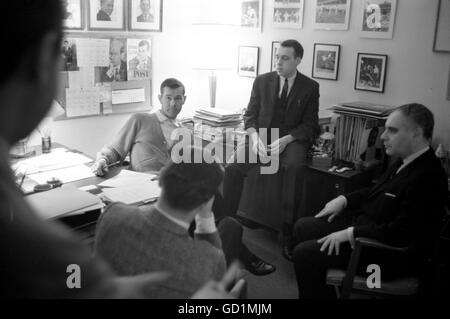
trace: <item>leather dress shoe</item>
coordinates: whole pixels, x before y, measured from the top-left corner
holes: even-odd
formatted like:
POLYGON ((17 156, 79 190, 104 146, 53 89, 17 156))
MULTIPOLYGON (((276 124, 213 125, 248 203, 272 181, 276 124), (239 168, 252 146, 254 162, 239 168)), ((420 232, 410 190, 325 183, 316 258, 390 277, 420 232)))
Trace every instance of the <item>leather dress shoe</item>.
POLYGON ((246 265, 246 269, 256 276, 262 276, 267 275, 275 271, 276 270, 275 266, 270 264, 255 256, 255 257, 252 262, 246 265))
POLYGON ((293 251, 291 247, 291 245, 283 245, 282 252, 283 257, 285 257, 288 261, 293 262, 293 251))

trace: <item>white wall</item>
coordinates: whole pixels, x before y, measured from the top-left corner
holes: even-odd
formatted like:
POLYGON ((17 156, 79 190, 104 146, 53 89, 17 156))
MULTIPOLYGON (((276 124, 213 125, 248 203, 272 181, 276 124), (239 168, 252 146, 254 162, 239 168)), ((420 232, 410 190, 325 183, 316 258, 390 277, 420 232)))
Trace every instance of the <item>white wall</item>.
MULTIPOLYGON (((299 30, 281 29, 272 28, 271 23, 270 0, 264 0, 263 27, 262 33, 230 27, 225 29, 220 28, 192 26, 196 10, 196 0, 164 0, 163 17, 163 32, 150 34, 153 41, 153 104, 158 107, 157 95, 161 81, 168 77, 176 77, 186 84, 188 98, 181 116, 191 115, 196 107, 209 105, 207 74, 192 68, 195 57, 200 56, 218 43, 213 38, 223 40, 235 53, 232 57, 233 70, 220 72, 218 79, 216 106, 234 109, 242 109, 248 102, 253 79, 236 76, 237 45, 259 46, 260 50, 259 74, 270 71, 271 47, 272 41, 279 41, 289 38, 297 39, 304 45, 305 53, 299 71, 311 77, 313 43, 332 43, 341 45, 341 57, 338 81, 317 80, 321 86, 320 106, 323 108, 337 102, 360 100, 385 104, 399 105, 408 102, 415 101, 425 104, 434 112, 436 119, 435 142, 443 142, 448 149, 450 145, 450 101, 446 101, 446 88, 449 74, 450 60, 450 53, 436 53, 432 51, 438 0, 398 0, 393 40, 362 39, 358 34, 359 17, 362 1, 353 0, 349 31, 321 31, 312 29, 313 17, 313 0, 305 0, 303 28, 299 30), (388 62, 385 94, 353 90, 354 82, 357 52, 388 54, 388 62), (201 42, 201 36, 216 35, 201 42)), ((88 154, 92 155, 117 132, 130 114, 54 122, 53 128, 53 140, 81 150, 88 154)))

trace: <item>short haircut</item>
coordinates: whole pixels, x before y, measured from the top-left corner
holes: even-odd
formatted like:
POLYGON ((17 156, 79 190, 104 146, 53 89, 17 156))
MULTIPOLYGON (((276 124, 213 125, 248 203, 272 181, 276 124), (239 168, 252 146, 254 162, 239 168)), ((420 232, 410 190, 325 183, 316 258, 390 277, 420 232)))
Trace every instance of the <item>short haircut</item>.
POLYGON ((302 46, 298 41, 293 39, 289 39, 282 42, 281 45, 283 47, 290 47, 294 49, 294 53, 296 58, 299 57, 302 59, 303 58, 304 50, 302 46))
POLYGON ((409 118, 423 130, 423 134, 426 139, 431 140, 433 135, 434 125, 434 116, 432 112, 428 108, 421 104, 417 103, 409 103, 411 104, 406 104, 399 107, 394 111, 400 111, 404 115, 409 118))
POLYGON ((182 87, 183 91, 183 96, 185 93, 185 88, 183 84, 178 80, 174 78, 167 78, 169 79, 165 79, 161 84, 160 89, 161 96, 163 93, 163 91, 165 87, 168 87, 172 89, 176 89, 180 87, 182 87))
POLYGON ((0 10, 3 14, 0 20, 0 26, 2 42, 2 61, 7 61, 2 67, 2 72, 0 72, 0 85, 11 77, 22 62, 24 56, 31 53, 35 53, 39 50, 38 45, 47 33, 54 32, 59 38, 54 47, 55 56, 61 49, 63 9, 61 0, 48 0, 44 1, 28 0, 20 1, 0 1, 0 10))
POLYGON ((223 170, 217 162, 209 163, 204 162, 198 163, 184 163, 186 162, 177 163, 170 161, 162 170, 160 176, 159 183, 162 188, 162 196, 169 206, 175 209, 189 211, 194 209, 210 200, 217 193, 224 176, 223 170))
POLYGON ((139 47, 146 46, 147 46, 147 50, 151 49, 150 48, 150 43, 146 40, 141 40, 138 44, 139 47))

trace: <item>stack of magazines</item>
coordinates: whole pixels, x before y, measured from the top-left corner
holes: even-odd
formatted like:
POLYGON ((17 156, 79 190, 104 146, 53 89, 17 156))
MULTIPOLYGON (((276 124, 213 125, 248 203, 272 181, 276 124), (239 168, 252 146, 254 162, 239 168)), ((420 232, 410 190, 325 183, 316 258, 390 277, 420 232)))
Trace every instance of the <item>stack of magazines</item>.
POLYGON ((240 125, 242 121, 241 113, 218 108, 201 108, 196 111, 194 118, 194 122, 200 122, 200 121, 204 124, 209 125, 215 127, 236 127, 240 125))
POLYGON ((212 141, 216 141, 219 139, 227 139, 231 136, 226 137, 227 130, 230 131, 240 130, 242 126, 242 117, 241 113, 218 108, 201 108, 196 111, 194 118, 194 134, 205 140, 212 141))
POLYGON ((373 118, 378 119, 386 119, 391 112, 396 108, 392 106, 377 104, 366 102, 356 101, 358 102, 349 102, 341 103, 334 105, 332 109, 333 109, 335 113, 356 116, 373 118))

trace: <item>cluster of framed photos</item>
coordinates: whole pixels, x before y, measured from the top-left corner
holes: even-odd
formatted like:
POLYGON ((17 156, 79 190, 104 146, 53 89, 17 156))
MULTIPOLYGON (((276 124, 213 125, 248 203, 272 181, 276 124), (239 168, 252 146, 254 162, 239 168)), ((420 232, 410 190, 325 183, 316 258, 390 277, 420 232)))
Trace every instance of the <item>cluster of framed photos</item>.
MULTIPOLYGON (((368 91, 383 93, 384 91, 388 56, 386 55, 367 53, 358 53, 357 58, 355 81, 354 89, 368 91)), ((336 44, 327 44, 315 43, 314 48, 312 72, 312 77, 315 78, 333 80, 337 80, 338 78, 340 55, 341 46, 336 44)))
MULTIPOLYGON (((385 85, 387 63, 388 55, 365 53, 358 53, 357 56, 356 71, 354 89, 368 91, 383 93, 385 85)), ((312 77, 315 78, 333 80, 337 80, 338 78, 340 55, 341 46, 336 44, 327 44, 315 43, 314 48, 312 72, 312 77)))
POLYGON ((162 0, 67 0, 63 1, 65 10, 64 17, 64 25, 66 29, 77 30, 83 30, 85 27, 85 18, 87 15, 87 29, 96 31, 101 30, 114 30, 125 31, 127 26, 130 31, 162 31, 162 0))
MULTIPOLYGON (((355 81, 354 89, 384 93, 388 55, 367 53, 357 53, 357 59, 355 81)), ((314 46, 312 77, 321 79, 334 80, 338 79, 339 66, 341 46, 337 44, 329 44, 315 43, 314 46)), ((252 46, 240 46, 238 56, 238 75, 248 77, 256 77, 258 74, 259 48, 252 46)), ((282 42, 272 41, 271 60, 271 71, 274 71, 276 67, 276 55, 282 42)))

